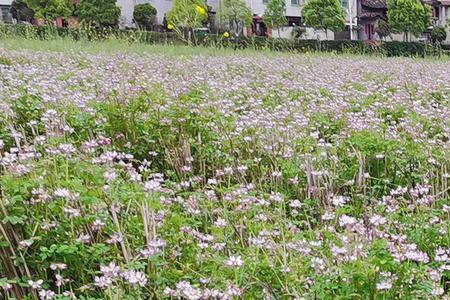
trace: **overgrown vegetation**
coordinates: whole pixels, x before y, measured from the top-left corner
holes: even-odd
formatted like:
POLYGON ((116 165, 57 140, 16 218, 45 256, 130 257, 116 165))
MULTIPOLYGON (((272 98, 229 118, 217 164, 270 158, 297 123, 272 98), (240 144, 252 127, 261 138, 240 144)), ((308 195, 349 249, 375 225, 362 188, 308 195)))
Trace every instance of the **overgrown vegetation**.
POLYGON ((0 108, 0 273, 0 286, 2 298, 47 299, 296 299, 368 299, 439 299, 448 292, 450 241, 449 137, 450 95, 447 87, 449 63, 401 58, 385 59, 361 57, 340 57, 244 55, 210 56, 198 54, 175 56, 151 54, 51 52, 0 49, 0 108))
POLYGON ((14 39, 21 38, 33 40, 56 40, 61 39, 73 41, 120 41, 127 44, 144 44, 175 45, 187 44, 220 49, 225 48, 235 49, 266 50, 302 53, 319 52, 347 53, 356 54, 367 54, 383 56, 402 56, 421 57, 434 56, 449 53, 450 48, 447 44, 439 47, 422 43, 390 42, 385 42, 379 45, 366 44, 361 41, 348 41, 291 39, 238 36, 231 39, 226 38, 222 35, 207 34, 193 38, 190 42, 185 39, 182 32, 175 33, 171 32, 153 32, 111 29, 107 28, 97 29, 93 27, 83 27, 72 29, 43 26, 38 27, 11 25, 0 25, 0 39, 14 39))

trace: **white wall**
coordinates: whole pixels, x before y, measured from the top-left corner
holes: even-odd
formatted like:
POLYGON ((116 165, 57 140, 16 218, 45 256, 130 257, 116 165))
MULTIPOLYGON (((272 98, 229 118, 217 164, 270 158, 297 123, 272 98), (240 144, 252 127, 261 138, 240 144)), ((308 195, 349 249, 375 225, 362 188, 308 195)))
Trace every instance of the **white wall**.
MULTIPOLYGON (((305 39, 316 39, 325 40, 327 36, 326 36, 325 32, 321 30, 317 30, 317 31, 312 28, 306 28, 306 32, 303 34, 302 38, 305 39)), ((284 27, 280 28, 280 34, 278 34, 278 30, 273 29, 272 32, 272 36, 275 37, 287 38, 291 38, 291 33, 293 29, 293 27, 284 27)), ((330 31, 328 33, 328 39, 334 39, 334 33, 330 31)))
POLYGON ((12 1, 13 0, 0 0, 0 5, 11 5, 12 1))

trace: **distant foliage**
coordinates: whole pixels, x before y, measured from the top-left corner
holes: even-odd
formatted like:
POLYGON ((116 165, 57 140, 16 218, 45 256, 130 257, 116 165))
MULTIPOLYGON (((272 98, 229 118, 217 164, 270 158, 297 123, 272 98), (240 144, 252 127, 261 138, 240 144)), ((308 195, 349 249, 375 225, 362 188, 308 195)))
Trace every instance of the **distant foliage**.
POLYGON ((157 10, 149 3, 142 3, 144 4, 139 4, 134 7, 133 18, 135 22, 139 27, 147 29, 150 29, 153 24, 154 24, 156 20, 157 10))
POLYGON ((24 21, 31 22, 31 21, 34 17, 34 11, 28 7, 25 1, 23 0, 14 0, 11 5, 11 13, 14 19, 18 21, 24 21))
POLYGON ((294 26, 291 32, 291 37, 294 39, 299 39, 303 37, 306 32, 306 28, 301 26, 294 26))
POLYGON ((411 34, 417 37, 427 29, 431 24, 432 12, 430 6, 422 3, 420 0, 387 0, 389 24, 392 32, 397 33, 404 33, 405 42, 409 40, 409 35, 411 34))
POLYGON ((279 28, 287 24, 286 11, 286 5, 284 0, 269 0, 269 1, 264 14, 264 22, 270 27, 274 29, 278 29, 278 33, 279 32, 279 28))
POLYGON ((382 20, 380 20, 376 29, 376 32, 380 38, 381 39, 383 39, 391 35, 389 25, 386 21, 382 20))
POLYGON ((120 8, 116 5, 116 0, 81 0, 80 4, 77 5, 76 12, 82 21, 98 26, 105 27, 113 27, 118 25, 121 12, 120 8))
POLYGON ((190 28, 191 29, 202 26, 203 22, 208 18, 207 7, 205 1, 201 0, 175 0, 172 8, 167 15, 167 19, 169 23, 178 27, 190 28))
POLYGON ((72 13, 73 9, 72 0, 25 0, 24 3, 33 11, 36 18, 51 21, 55 20, 58 17, 69 17, 72 13))
POLYGON ((249 8, 244 0, 222 0, 220 3, 218 14, 219 21, 222 27, 236 34, 241 34, 246 26, 250 25, 252 21, 252 13, 250 8, 249 8))
POLYGON ((302 10, 302 16, 304 20, 305 24, 317 30, 325 30, 326 34, 328 30, 335 32, 342 31, 345 27, 345 14, 341 4, 339 0, 311 0, 306 4, 302 10))
POLYGON ((446 40, 447 36, 447 32, 444 26, 435 26, 431 32, 431 40, 435 43, 441 43, 446 40))

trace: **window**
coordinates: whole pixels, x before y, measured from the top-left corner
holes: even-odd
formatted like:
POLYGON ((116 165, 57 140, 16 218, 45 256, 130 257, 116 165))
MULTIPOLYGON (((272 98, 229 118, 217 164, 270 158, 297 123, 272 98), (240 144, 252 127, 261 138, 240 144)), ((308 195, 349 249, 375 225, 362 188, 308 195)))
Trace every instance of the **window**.
POLYGON ((268 2, 268 0, 263 0, 263 4, 267 4, 268 2))
POLYGON ((301 19, 300 17, 288 16, 287 15, 288 26, 301 26, 302 24, 301 19))
POLYGON ((341 0, 341 4, 344 9, 348 8, 348 0, 341 0))
POLYGON ((299 4, 299 0, 291 0, 291 5, 294 6, 298 6, 299 4))
POLYGON ((10 7, 8 6, 0 6, 0 21, 7 22, 9 23, 12 22, 12 15, 10 13, 10 7))

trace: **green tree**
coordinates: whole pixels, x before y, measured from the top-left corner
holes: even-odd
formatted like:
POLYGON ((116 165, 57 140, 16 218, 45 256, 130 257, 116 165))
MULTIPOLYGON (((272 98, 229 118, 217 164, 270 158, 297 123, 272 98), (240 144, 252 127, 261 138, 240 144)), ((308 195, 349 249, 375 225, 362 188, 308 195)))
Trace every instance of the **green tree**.
POLYGON ((175 0, 172 9, 168 12, 167 16, 168 22, 175 26, 187 28, 194 28, 202 26, 202 24, 208 17, 207 11, 207 7, 205 1, 201 0, 175 0))
POLYGON ((435 26, 431 32, 431 36, 430 37, 432 42, 435 43, 441 43, 446 40, 447 36, 447 32, 444 26, 435 26))
POLYGON ((343 9, 339 0, 311 0, 302 8, 302 16, 306 25, 311 27, 317 30, 324 30, 328 37, 328 30, 335 32, 342 31, 345 27, 345 14, 343 9))
POLYGON ((264 22, 272 28, 278 30, 278 34, 280 37, 280 27, 281 27, 287 23, 287 19, 285 15, 286 13, 286 7, 285 0, 269 0, 269 1, 264 14, 264 22))
POLYGON ((82 21, 99 26, 117 26, 119 23, 119 19, 121 12, 120 8, 116 4, 116 0, 81 0, 76 9, 76 13, 82 21))
POLYGON ((35 17, 39 19, 43 19, 47 21, 52 21, 59 17, 68 17, 72 15, 73 10, 73 6, 71 0, 25 0, 24 2, 34 13, 35 17))
POLYGON ((18 21, 25 21, 30 22, 34 18, 34 14, 33 10, 29 8, 25 2, 26 1, 20 0, 14 0, 11 5, 11 9, 10 10, 13 17, 15 19, 18 21))
POLYGON ((166 17, 168 22, 168 27, 175 30, 178 35, 189 43, 194 39, 195 41, 195 37, 193 33, 193 29, 196 28, 201 27, 208 18, 207 8, 206 4, 204 0, 175 0, 171 10, 167 13, 166 17))
POLYGON ((431 25, 432 12, 430 6, 422 3, 420 0, 387 0, 389 26, 390 26, 392 32, 397 33, 404 33, 404 40, 408 42, 410 33, 416 36, 422 33, 431 25))
POLYGON ((250 25, 252 21, 252 13, 250 8, 246 4, 245 0, 223 0, 219 2, 218 17, 221 27, 222 27, 235 33, 236 34, 241 34, 246 26, 250 25))
POLYGON ((386 21, 382 20, 381 19, 378 23, 378 25, 375 31, 382 40, 387 37, 391 35, 389 25, 386 21))
POLYGON ((153 24, 154 24, 156 19, 157 11, 150 3, 142 3, 144 4, 139 4, 134 7, 133 18, 135 22, 138 26, 146 29, 150 29, 153 24))

